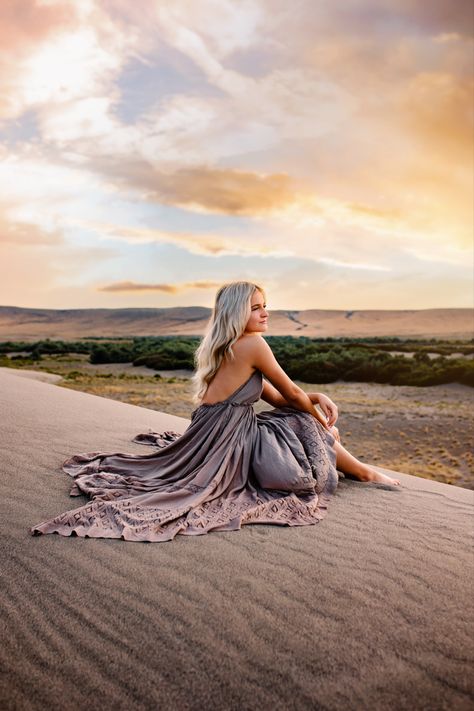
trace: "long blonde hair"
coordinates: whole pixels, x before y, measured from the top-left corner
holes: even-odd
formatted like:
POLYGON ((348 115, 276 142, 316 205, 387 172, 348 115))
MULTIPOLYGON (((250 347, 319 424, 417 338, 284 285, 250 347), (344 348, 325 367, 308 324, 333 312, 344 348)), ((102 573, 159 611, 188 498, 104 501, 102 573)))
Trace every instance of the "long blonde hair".
POLYGON ((255 283, 246 281, 236 281, 224 284, 217 290, 213 311, 206 327, 205 334, 194 355, 195 372, 191 379, 194 387, 192 397, 192 402, 197 405, 204 395, 208 385, 216 373, 225 356, 234 361, 235 355, 231 347, 243 333, 251 314, 251 299, 256 290, 260 291, 266 300, 264 289, 255 283))

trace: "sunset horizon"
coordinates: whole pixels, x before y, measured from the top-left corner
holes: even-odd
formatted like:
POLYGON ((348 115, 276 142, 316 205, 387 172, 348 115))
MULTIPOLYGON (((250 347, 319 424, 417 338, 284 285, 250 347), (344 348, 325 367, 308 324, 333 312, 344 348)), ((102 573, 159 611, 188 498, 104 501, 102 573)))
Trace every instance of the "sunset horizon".
MULTIPOLYGON (((213 304, 209 305, 201 304, 173 304, 169 306, 147 305, 101 306, 73 307, 50 307, 39 305, 29 305, 21 306, 17 304, 6 304, 0 304, 0 309, 16 309, 46 311, 71 311, 94 310, 142 310, 203 308, 212 310, 213 304)), ((472 306, 460 307, 445 307, 441 306, 437 307, 415 308, 385 308, 381 307, 365 308, 360 309, 345 307, 335 308, 331 307, 323 308, 309 305, 302 308, 296 308, 289 306, 282 306, 278 308, 268 308, 269 312, 276 311, 301 312, 308 311, 334 311, 348 313, 379 311, 393 312, 398 311, 465 311, 472 312, 474 317, 474 310, 472 306)))

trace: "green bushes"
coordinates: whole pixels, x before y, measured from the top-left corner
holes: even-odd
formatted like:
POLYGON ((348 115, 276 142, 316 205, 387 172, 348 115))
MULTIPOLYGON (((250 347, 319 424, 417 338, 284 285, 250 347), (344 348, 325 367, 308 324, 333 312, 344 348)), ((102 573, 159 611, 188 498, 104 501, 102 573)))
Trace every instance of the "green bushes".
MULTIPOLYGON (((474 387, 474 362, 470 357, 474 352, 473 341, 446 341, 387 338, 321 338, 282 336, 265 336, 277 360, 292 379, 315 383, 327 383, 339 380, 344 381, 371 382, 400 385, 428 386, 454 382, 474 387), (446 356, 461 352, 464 356, 452 358, 446 356), (430 358, 430 353, 439 353, 439 357, 430 358), (397 351, 394 355, 386 351, 397 351)), ((68 342, 44 340, 33 343, 11 342, 0 343, 0 354, 20 352, 29 354, 28 359, 37 360, 46 355, 54 356, 69 353, 88 353, 91 364, 132 362, 135 366, 144 365, 156 370, 194 369, 194 354, 201 339, 195 336, 160 336, 150 337, 95 339, 68 342)))
POLYGON ((159 342, 155 344, 151 353, 146 353, 133 359, 133 365, 145 365, 156 370, 163 369, 194 369, 194 353, 198 345, 196 339, 188 341, 180 340, 175 341, 159 342))
MULTIPOLYGON (((467 358, 448 359, 444 355, 437 358, 430 358, 428 354, 439 352, 436 347, 418 341, 412 342, 390 343, 390 350, 414 352, 414 356, 392 355, 384 350, 380 350, 378 342, 360 343, 357 339, 341 341, 337 343, 307 339, 298 343, 298 338, 289 343, 287 336, 279 342, 273 337, 267 339, 278 361, 291 378, 310 383, 329 383, 337 380, 361 382, 384 383, 392 385, 412 385, 419 386, 438 385, 455 382, 474 387, 474 361, 467 358)), ((444 353, 462 353, 462 347, 459 342, 451 343, 442 343, 444 353)), ((469 344, 464 350, 468 353, 473 349, 469 344)))
POLYGON ((94 345, 91 350, 90 357, 90 361, 92 364, 107 363, 119 363, 130 362, 130 350, 125 346, 113 344, 109 347, 102 345, 94 345))

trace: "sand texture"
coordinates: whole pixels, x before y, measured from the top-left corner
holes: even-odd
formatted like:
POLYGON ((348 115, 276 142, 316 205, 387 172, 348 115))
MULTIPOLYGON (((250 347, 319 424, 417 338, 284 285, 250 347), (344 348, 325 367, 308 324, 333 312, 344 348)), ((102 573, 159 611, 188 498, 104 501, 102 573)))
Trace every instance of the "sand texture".
MULTIPOLYGON (((0 306, 0 340, 34 340, 48 337, 52 339, 76 339, 97 336, 115 337, 120 336, 203 335, 213 309, 198 306, 194 307, 93 309, 49 309, 0 306)), ((388 309, 346 310, 313 309, 299 310, 272 309, 269 304, 269 334, 276 336, 288 335, 314 337, 358 337, 391 336, 415 338, 470 339, 473 335, 473 310, 469 308, 445 308, 392 310, 388 309)))
POLYGON ((85 497, 69 498, 70 478, 60 470, 62 461, 73 453, 96 451, 148 452, 148 448, 130 441, 135 434, 149 430, 186 430, 189 420, 3 372, 0 376, 1 557, 2 575, 2 709, 109 709, 159 709, 360 710, 472 710, 474 703, 473 658, 473 491, 399 473, 401 490, 386 490, 342 477, 326 518, 314 526, 294 528, 250 524, 238 531, 177 538, 169 543, 128 543, 120 540, 68 538, 53 535, 32 537, 28 527, 87 501, 85 497))

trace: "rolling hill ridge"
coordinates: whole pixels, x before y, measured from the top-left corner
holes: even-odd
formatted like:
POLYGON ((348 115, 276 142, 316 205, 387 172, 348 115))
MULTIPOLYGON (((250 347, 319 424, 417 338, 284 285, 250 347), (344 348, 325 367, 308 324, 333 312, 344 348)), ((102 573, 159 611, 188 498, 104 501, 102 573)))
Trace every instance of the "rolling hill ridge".
MULTIPOLYGON (((168 335, 202 335, 212 312, 211 308, 201 306, 158 308, 42 309, 9 306, 0 306, 0 340, 24 340, 46 338, 60 339, 105 336, 110 337, 168 335)), ((269 315, 268 335, 303 335, 311 338, 393 336, 415 338, 469 339, 474 337, 474 310, 467 308, 435 308, 415 310, 320 310, 316 309, 300 310, 270 310, 269 315)))

